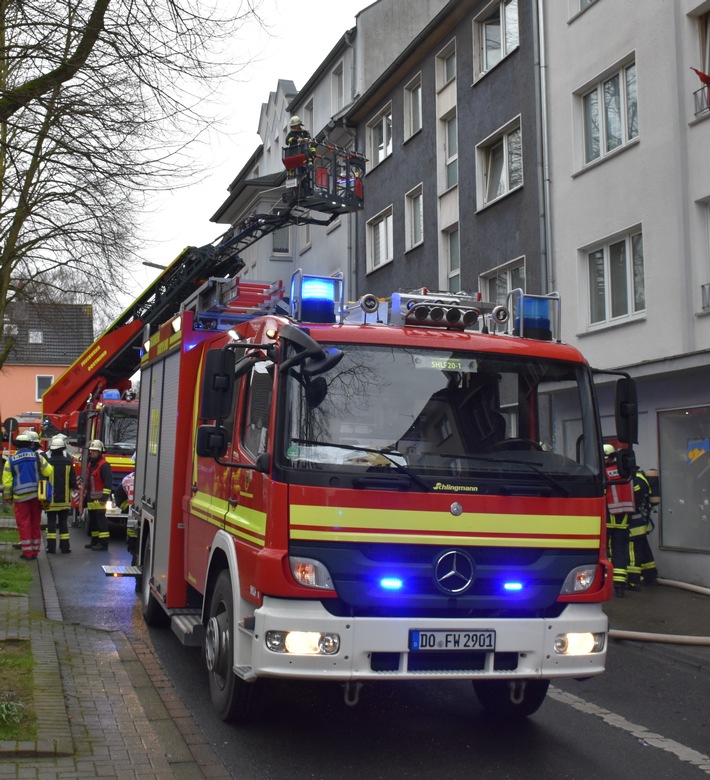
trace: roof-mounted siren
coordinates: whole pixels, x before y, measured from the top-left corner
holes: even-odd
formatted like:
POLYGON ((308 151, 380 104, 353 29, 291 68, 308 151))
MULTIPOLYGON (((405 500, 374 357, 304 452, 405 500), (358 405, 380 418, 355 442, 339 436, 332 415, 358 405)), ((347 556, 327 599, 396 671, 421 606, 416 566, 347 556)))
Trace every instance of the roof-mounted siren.
POLYGON ((304 275, 302 269, 298 269, 292 274, 290 292, 290 314, 296 321, 314 323, 331 324, 337 321, 343 308, 343 277, 341 273, 334 276, 322 276, 304 275))
POLYGON ((393 293, 391 299, 392 323, 409 326, 432 327, 462 330, 475 327, 481 314, 481 309, 473 305, 473 299, 461 296, 457 297, 452 297, 428 294, 417 294, 393 293))
POLYGON ((559 293, 555 292, 544 295, 535 295, 524 293, 522 289, 516 289, 509 292, 507 298, 507 308, 514 313, 513 335, 534 339, 559 341, 560 333, 561 303, 559 293))

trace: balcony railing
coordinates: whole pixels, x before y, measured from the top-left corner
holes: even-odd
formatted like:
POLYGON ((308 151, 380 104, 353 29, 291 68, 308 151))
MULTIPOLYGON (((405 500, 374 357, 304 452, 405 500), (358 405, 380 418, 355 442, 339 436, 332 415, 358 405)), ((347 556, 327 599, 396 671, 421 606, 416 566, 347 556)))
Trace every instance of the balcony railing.
POLYGON ((695 116, 705 113, 710 112, 710 85, 704 85, 694 92, 695 116))

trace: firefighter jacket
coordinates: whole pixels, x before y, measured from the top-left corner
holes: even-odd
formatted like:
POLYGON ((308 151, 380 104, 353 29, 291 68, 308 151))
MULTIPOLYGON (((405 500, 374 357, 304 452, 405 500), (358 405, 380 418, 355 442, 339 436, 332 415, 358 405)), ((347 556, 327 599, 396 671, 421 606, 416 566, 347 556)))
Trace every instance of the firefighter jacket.
POLYGON ((58 450, 50 453, 49 461, 53 469, 52 485, 53 489, 52 501, 48 508, 48 511, 59 511, 71 508, 71 494, 72 490, 78 489, 78 483, 72 459, 62 451, 58 450))
POLYGON ((630 519, 629 524, 629 533, 630 537, 636 537, 645 535, 649 533, 653 530, 653 525, 651 519, 651 510, 650 499, 652 494, 652 490, 648 479, 645 473, 639 467, 634 476, 633 483, 633 487, 635 502, 635 510, 630 519))
POLYGON ((112 492, 112 470, 109 464, 103 455, 95 461, 89 460, 87 475, 88 496, 89 500, 88 509, 103 509, 112 492))
POLYGON ((635 511, 635 504, 633 490, 631 481, 621 479, 616 463, 610 463, 606 468, 607 485, 606 489, 607 509, 607 528, 628 528, 630 515, 635 511))
POLYGON ((6 501, 23 502, 38 498, 38 488, 40 477, 50 479, 52 475, 52 468, 45 456, 29 448, 23 448, 19 449, 5 461, 3 472, 3 479, 4 497, 6 501))

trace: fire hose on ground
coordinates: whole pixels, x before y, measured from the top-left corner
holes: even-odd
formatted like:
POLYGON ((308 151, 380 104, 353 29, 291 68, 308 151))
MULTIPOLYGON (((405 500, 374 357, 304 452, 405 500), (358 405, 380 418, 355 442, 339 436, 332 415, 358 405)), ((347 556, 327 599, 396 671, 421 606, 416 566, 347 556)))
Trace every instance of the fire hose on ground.
MULTIPOLYGON (((676 644, 700 646, 710 646, 710 637, 706 637, 687 635, 676 635, 611 629, 608 633, 610 638, 625 640, 676 644)), ((676 587, 705 595, 710 597, 710 588, 703 587, 681 582, 659 578, 658 585, 676 587)))

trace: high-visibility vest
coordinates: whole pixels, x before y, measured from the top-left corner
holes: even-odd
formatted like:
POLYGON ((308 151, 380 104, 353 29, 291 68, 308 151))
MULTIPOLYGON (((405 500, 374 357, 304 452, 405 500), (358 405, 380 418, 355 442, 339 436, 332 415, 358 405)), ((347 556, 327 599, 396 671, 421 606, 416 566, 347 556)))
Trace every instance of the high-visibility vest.
POLYGON ((609 514, 616 515, 631 513, 635 512, 635 502, 632 482, 629 480, 622 480, 619 475, 617 464, 613 464, 606 467, 607 484, 606 491, 607 510, 609 514))

